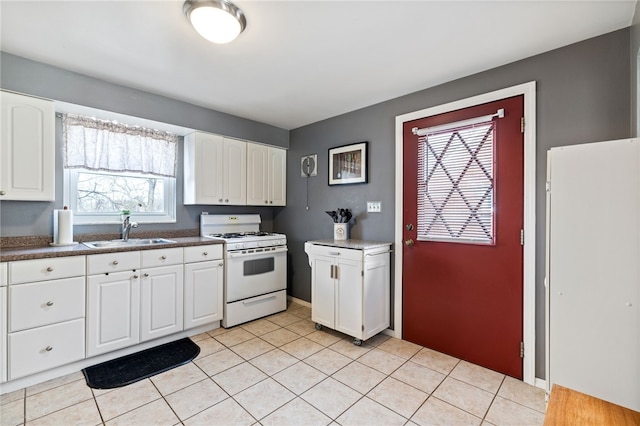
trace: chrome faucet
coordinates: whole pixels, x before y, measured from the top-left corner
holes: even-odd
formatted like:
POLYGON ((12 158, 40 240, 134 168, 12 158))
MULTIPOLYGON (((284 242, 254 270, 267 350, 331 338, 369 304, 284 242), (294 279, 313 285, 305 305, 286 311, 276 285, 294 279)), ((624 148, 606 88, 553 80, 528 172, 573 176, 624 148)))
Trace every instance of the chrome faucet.
POLYGON ((130 216, 126 215, 124 219, 122 225, 122 240, 126 242, 127 241, 129 240, 129 236, 131 228, 137 228, 138 224, 137 222, 131 222, 130 220, 130 216))

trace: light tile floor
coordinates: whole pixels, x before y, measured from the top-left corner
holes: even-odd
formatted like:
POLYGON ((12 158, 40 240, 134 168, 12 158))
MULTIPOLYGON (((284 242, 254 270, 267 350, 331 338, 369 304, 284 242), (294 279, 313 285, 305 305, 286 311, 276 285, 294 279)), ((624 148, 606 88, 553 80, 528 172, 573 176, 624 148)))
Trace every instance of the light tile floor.
POLYGON ((406 341, 379 335, 358 346, 352 345, 352 338, 331 330, 317 331, 310 319, 310 308, 292 303, 285 312, 229 329, 220 328, 192 337, 201 346, 201 353, 193 362, 126 387, 113 390, 96 390, 88 388, 80 372, 1 396, 0 425, 186 425, 479 425, 541 425, 545 410, 544 391, 495 372, 406 341))

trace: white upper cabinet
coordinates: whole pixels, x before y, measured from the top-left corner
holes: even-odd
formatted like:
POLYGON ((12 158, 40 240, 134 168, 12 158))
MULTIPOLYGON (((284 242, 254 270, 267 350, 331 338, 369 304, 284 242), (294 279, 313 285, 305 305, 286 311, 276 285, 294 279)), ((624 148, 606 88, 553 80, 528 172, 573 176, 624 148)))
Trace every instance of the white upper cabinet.
POLYGON ((227 138, 223 138, 224 143, 223 152, 223 157, 224 161, 223 168, 223 186, 224 204, 237 205, 246 205, 246 193, 247 171, 246 166, 247 142, 227 138))
POLYGON ((4 91, 0 91, 2 125, 0 145, 0 200, 54 201, 55 173, 55 109, 52 101, 22 95, 4 91))
POLYGON ((184 137, 184 204, 246 205, 246 142, 227 138, 218 135, 201 132, 194 132, 184 137))
POLYGON ((249 143, 247 150, 247 205, 256 205, 282 206, 286 205, 286 150, 262 145, 249 143))

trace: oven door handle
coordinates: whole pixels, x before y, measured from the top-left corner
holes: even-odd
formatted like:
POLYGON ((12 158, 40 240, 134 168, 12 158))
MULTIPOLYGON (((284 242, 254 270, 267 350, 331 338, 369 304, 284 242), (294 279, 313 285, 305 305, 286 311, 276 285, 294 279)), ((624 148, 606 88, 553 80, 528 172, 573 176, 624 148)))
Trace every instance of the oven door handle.
POLYGON ((226 255, 227 258, 253 257, 258 256, 266 256, 280 253, 284 253, 288 251, 287 246, 278 246, 274 250, 270 249, 266 250, 263 248, 259 248, 246 250, 232 251, 227 252, 226 255))

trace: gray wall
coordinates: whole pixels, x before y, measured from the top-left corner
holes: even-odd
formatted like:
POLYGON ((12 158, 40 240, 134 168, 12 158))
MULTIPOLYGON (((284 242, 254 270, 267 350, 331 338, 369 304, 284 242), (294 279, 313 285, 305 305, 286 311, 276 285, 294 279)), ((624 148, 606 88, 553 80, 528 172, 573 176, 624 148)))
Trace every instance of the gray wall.
POLYGON ((288 158, 288 206, 274 216, 275 228, 288 235, 291 267, 290 294, 310 302, 310 269, 303 248, 304 241, 332 237, 331 221, 324 211, 346 206, 352 209, 358 219, 351 231, 351 238, 394 241, 395 116, 402 114, 531 81, 537 81, 537 95, 536 246, 536 377, 545 378, 544 353, 544 276, 546 152, 551 147, 629 137, 631 128, 630 71, 629 61, 630 43, 630 28, 618 31, 432 88, 395 99, 291 131, 288 158), (369 184, 329 188, 327 182, 327 151, 330 147, 369 140, 370 169, 369 184), (318 152, 318 177, 302 178, 299 172, 300 156, 318 152), (366 214, 367 200, 382 202, 382 214, 366 214), (306 210, 307 185, 310 210, 306 210))
MULTIPOLYGON (((283 129, 145 92, 118 85, 6 53, 0 51, 0 87, 6 89, 51 99, 152 120, 189 128, 285 147, 289 146, 289 131, 283 129)), ((56 202, 32 202, 0 201, 0 236, 52 235, 53 229, 52 215, 54 209, 62 208, 62 184, 63 176, 62 163, 61 119, 56 118, 56 202)), ((182 144, 180 144, 177 183, 177 222, 173 224, 155 224, 141 225, 139 230, 172 230, 195 229, 199 228, 199 215, 202 210, 212 213, 261 213, 263 221, 263 229, 271 231, 274 208, 211 206, 183 206, 182 201, 183 184, 182 179, 182 144)), ((118 225, 75 225, 74 230, 75 234, 92 233, 110 233, 119 231, 118 225)))

